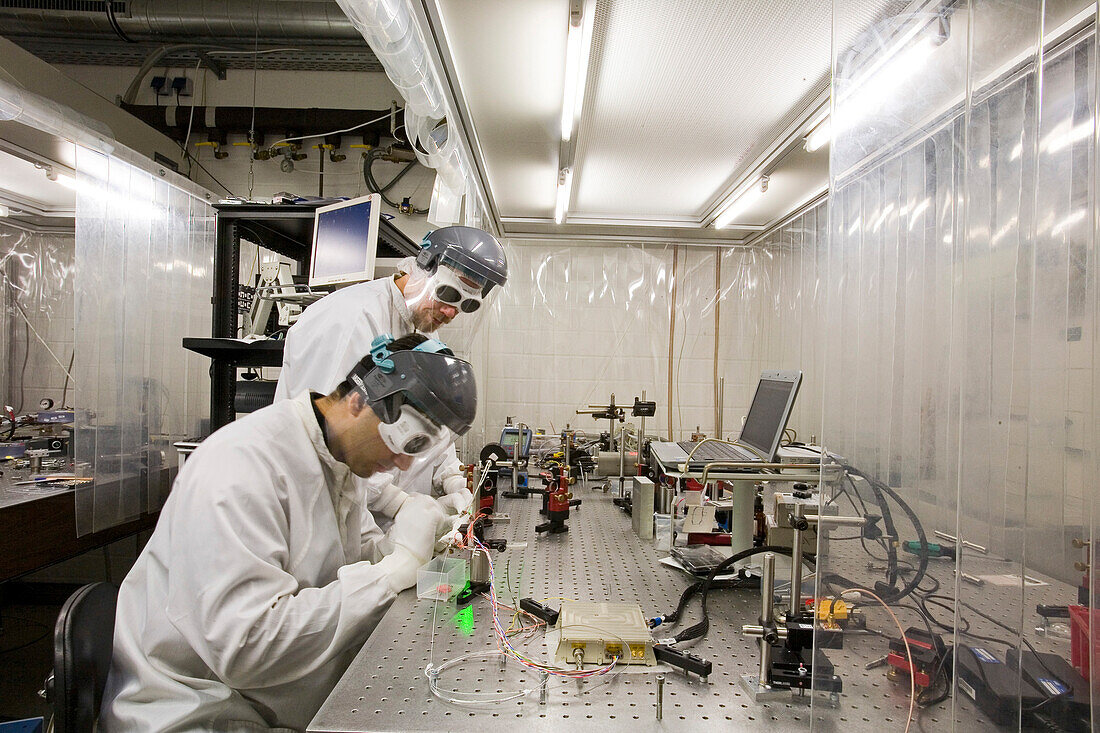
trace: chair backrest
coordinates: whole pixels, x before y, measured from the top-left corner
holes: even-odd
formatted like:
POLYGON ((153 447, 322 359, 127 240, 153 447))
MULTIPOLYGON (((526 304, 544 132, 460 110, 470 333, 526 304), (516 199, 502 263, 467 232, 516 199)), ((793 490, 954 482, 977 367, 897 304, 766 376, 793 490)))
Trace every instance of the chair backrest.
POLYGON ((100 706, 112 656, 114 623, 118 589, 109 583, 98 582, 83 586, 67 599, 60 612, 54 631, 54 665, 52 698, 56 733, 89 733, 93 730, 100 706))

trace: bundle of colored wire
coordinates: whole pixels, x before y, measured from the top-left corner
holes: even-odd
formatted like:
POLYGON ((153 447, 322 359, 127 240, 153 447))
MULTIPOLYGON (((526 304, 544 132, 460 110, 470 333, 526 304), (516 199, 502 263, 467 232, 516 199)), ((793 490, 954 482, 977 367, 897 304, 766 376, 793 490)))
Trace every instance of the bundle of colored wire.
POLYGON ((513 646, 505 629, 501 623, 498 611, 500 604, 497 599, 495 585, 495 569, 487 548, 471 533, 467 533, 467 540, 472 542, 477 548, 485 552, 489 567, 489 591, 492 610, 493 625, 497 638, 498 650, 528 668, 555 676, 577 679, 584 679, 604 675, 613 670, 617 666, 618 657, 613 658, 612 663, 588 670, 572 670, 542 663, 529 657, 521 651, 513 646))

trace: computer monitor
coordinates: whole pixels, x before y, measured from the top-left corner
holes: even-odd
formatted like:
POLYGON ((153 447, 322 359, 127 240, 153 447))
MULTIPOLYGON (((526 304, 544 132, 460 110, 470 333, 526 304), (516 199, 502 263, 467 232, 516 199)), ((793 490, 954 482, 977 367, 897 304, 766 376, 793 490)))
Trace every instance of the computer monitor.
POLYGON ((381 200, 379 193, 361 197, 321 207, 316 210, 308 283, 310 287, 354 283, 369 280, 374 277, 381 200))
POLYGON ((768 370, 762 373, 752 402, 738 441, 754 449, 769 460, 774 458, 801 382, 802 376, 801 371, 768 370))

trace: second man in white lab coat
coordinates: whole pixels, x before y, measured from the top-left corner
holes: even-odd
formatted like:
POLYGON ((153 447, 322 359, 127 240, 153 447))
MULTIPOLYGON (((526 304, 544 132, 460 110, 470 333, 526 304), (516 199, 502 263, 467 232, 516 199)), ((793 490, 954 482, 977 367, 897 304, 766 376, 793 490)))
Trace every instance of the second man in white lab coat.
MULTIPOLYGON (((436 230, 425 236, 419 256, 405 262, 405 272, 342 289, 309 306, 287 334, 281 373, 276 390, 275 400, 286 399, 307 389, 327 393, 340 382, 361 355, 361 345, 388 333, 397 338, 416 331, 430 334, 460 315, 477 313, 494 287, 505 285, 508 265, 502 245, 489 233, 472 227, 452 226, 436 230)), ((415 460, 410 469, 377 475, 367 481, 368 501, 372 514, 391 517, 409 492, 430 494, 434 484, 445 494, 439 501, 450 513, 462 512, 472 501, 453 442, 415 460)))

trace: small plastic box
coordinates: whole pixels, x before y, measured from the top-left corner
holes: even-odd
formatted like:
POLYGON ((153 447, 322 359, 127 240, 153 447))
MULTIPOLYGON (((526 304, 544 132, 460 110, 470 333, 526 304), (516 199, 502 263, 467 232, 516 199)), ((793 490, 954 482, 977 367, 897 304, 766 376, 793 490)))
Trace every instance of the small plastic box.
POLYGON ((455 596, 464 588, 468 578, 468 567, 466 559, 447 558, 437 557, 418 569, 417 580, 417 596, 421 599, 446 601, 455 596))
POLYGON ((672 517, 668 514, 654 514, 654 539, 657 551, 667 551, 671 549, 673 539, 672 532, 672 517))

